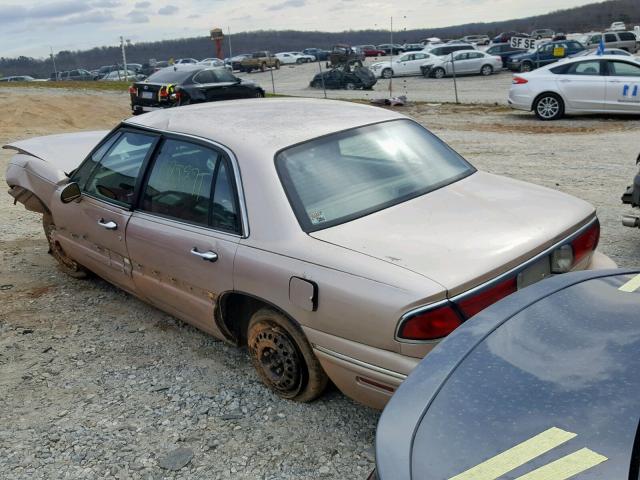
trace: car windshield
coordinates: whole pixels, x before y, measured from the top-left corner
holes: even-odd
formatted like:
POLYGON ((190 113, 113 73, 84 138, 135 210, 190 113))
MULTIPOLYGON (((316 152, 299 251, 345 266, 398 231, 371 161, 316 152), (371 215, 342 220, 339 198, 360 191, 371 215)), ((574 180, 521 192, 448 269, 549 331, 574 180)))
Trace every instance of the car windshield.
POLYGON ((276 158, 276 166, 285 190, 303 230, 314 231, 349 221, 427 193, 454 182, 475 172, 474 168, 443 142, 415 122, 408 120, 396 120, 339 132, 289 148, 279 153, 276 158))
POLYGON ((195 71, 191 69, 176 69, 168 67, 153 74, 146 79, 151 83, 178 83, 182 82, 191 76, 195 71))

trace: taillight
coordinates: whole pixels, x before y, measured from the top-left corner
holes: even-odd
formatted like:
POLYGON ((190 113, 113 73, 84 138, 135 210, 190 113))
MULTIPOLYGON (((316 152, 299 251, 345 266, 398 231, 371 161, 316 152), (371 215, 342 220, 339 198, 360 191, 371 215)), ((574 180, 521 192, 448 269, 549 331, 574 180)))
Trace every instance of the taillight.
POLYGON ((462 298, 455 303, 466 318, 470 318, 499 300, 507 296, 512 293, 516 292, 517 288, 517 277, 512 277, 491 286, 476 293, 471 294, 462 298))
POLYGON ((129 94, 133 94, 136 95, 137 93, 137 89, 136 87, 132 85, 133 86, 129 86, 129 90, 128 88, 129 94))
POLYGON ((519 85, 528 83, 528 80, 522 77, 516 76, 514 76, 512 80, 512 84, 519 85))
POLYGON ((595 251, 599 242, 600 232, 600 224, 597 219, 592 226, 572 241, 571 244, 573 250, 574 262, 574 266, 578 264, 584 257, 595 251))
POLYGON ((167 87, 163 86, 160 89, 159 94, 159 98, 167 98, 168 96, 168 92, 167 87))
POLYGON ((398 332, 398 337, 409 340, 432 340, 444 337, 461 325, 463 319, 456 312, 452 304, 448 303, 444 305, 418 313, 404 320, 398 332))

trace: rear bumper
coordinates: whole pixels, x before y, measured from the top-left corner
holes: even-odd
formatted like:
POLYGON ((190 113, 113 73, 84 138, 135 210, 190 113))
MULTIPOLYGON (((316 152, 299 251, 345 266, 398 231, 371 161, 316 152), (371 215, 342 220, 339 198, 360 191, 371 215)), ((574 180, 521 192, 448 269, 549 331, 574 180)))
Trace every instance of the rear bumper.
POLYGON ((585 270, 598 270, 618 268, 618 266, 611 258, 604 254, 596 250, 593 254, 590 261, 585 270))
POLYGON ((360 403, 379 410, 383 409, 395 391, 413 369, 419 362, 421 358, 415 358, 378 348, 347 340, 312 329, 304 327, 305 334, 313 346, 314 353, 320 362, 324 370, 335 385, 346 395, 360 403))

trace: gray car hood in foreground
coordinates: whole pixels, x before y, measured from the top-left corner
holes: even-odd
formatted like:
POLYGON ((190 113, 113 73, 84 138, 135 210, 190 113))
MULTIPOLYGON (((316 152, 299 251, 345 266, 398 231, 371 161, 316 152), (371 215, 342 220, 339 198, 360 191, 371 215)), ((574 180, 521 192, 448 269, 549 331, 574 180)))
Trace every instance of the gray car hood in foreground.
POLYGON ((51 135, 45 136, 14 142, 3 147, 6 149, 12 149, 38 158, 52 164, 61 171, 68 173, 78 167, 96 145, 107 135, 108 131, 90 131, 85 132, 51 135))
POLYGON ((594 208, 586 202, 560 192, 531 184, 482 172, 477 172, 459 181, 419 197, 340 225, 311 233, 313 237, 395 264, 420 274, 444 286, 454 295, 515 267, 564 238, 594 217, 594 208))
POLYGON ((545 465, 549 475, 531 478, 591 480, 628 480, 633 447, 640 416, 640 382, 638 375, 640 364, 640 290, 622 291, 620 287, 636 276, 638 271, 609 270, 597 272, 581 272, 554 277, 522 290, 489 308, 467 322, 428 355, 401 386, 385 410, 379 424, 376 448, 379 474, 382 480, 461 480, 518 479, 545 465), (576 453, 573 475, 560 474, 553 463, 576 453))

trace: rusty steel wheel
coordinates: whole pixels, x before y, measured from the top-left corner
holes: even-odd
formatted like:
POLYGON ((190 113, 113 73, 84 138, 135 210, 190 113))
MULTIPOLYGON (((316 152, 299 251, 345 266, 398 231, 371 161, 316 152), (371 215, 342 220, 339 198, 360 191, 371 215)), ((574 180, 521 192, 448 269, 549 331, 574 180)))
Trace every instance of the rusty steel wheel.
POLYGON ((269 308, 263 308, 254 314, 249 321, 247 336, 248 349, 253 363, 261 379, 266 385, 280 396, 284 398, 302 402, 308 402, 318 397, 325 389, 328 379, 302 332, 283 315, 269 308))
POLYGON ((56 227, 50 213, 45 213, 43 216, 43 227, 45 235, 49 245, 49 251, 59 264, 59 268, 65 273, 74 278, 84 278, 88 276, 88 271, 78 263, 69 257, 64 251, 58 242, 55 242, 52 235, 55 231, 56 227))

